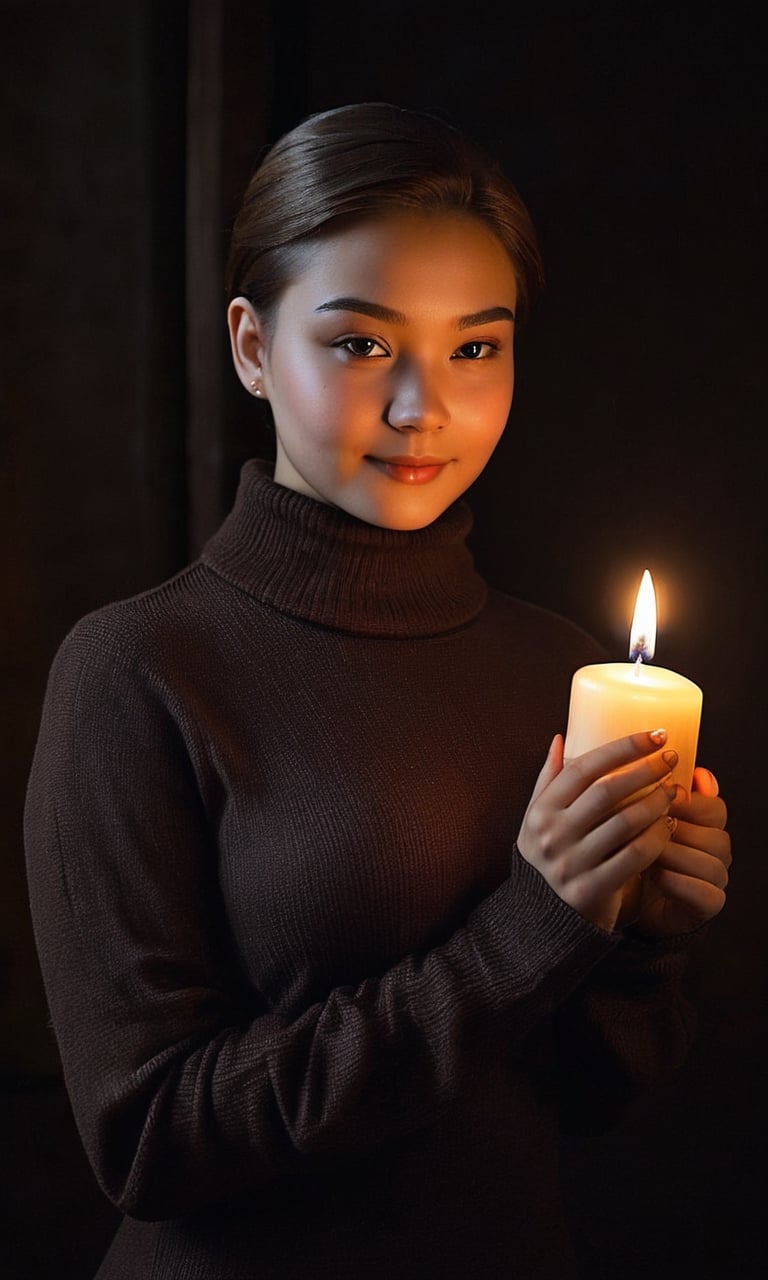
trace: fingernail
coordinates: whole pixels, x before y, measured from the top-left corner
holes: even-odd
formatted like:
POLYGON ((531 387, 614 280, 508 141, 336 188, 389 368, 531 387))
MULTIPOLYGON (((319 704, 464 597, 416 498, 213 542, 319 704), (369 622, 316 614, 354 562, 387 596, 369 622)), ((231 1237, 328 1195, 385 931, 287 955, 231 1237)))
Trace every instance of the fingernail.
POLYGON ((667 736, 667 730, 660 728, 650 732, 649 736, 656 745, 661 746, 666 742, 667 736))
POLYGON ((677 785, 668 781, 664 781, 661 785, 664 792, 671 804, 675 803, 678 797, 678 789, 677 785))
POLYGON ((669 834, 669 839, 673 841, 679 820, 669 815, 665 819, 669 834))
POLYGON ((676 751, 672 749, 668 749, 662 753, 662 758, 669 766, 671 770, 678 762, 678 755, 676 751))

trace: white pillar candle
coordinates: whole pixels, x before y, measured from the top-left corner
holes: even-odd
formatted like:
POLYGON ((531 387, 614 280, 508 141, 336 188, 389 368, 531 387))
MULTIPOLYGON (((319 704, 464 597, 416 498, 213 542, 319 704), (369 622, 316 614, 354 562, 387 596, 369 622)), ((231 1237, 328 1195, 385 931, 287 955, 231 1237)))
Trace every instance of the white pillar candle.
POLYGON ((647 665, 654 652, 656 623, 655 595, 650 574, 646 569, 638 596, 630 636, 630 662, 595 664, 578 669, 573 676, 564 757, 571 759, 597 746, 629 734, 661 728, 667 730, 667 745, 677 752, 679 759, 671 777, 690 792, 695 764, 702 704, 702 691, 696 684, 676 672, 647 665))

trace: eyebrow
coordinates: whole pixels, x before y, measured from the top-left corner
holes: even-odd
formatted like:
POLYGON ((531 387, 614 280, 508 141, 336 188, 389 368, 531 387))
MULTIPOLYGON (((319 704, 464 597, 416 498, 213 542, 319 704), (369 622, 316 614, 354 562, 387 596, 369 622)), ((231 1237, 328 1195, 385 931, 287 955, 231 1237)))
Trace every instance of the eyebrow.
MULTIPOLYGON (((404 313, 370 301, 352 297, 338 297, 318 306, 315 312, 344 311, 366 315, 386 323, 404 326, 409 322, 404 313)), ((458 318, 457 327, 461 330, 478 326, 500 320, 515 322, 515 314, 510 308, 503 306, 495 306, 458 318)))
POLYGON ((514 324, 515 320, 515 314, 510 308, 503 306, 495 306, 460 318, 458 324, 459 330, 478 326, 500 320, 507 320, 514 324))

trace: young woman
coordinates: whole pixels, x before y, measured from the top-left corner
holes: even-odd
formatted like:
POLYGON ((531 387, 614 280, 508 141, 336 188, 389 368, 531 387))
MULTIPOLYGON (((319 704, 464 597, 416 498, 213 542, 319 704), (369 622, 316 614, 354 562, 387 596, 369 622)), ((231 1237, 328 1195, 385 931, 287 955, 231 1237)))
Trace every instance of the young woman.
POLYGON ((680 985, 692 934, 722 907, 730 857, 724 807, 711 774, 698 769, 693 795, 676 795, 662 725, 563 764, 561 736, 572 669, 600 656, 591 639, 562 619, 488 589, 464 544, 471 520, 461 496, 487 463, 508 419, 514 384, 514 335, 541 275, 534 231, 517 193, 495 165, 445 123, 384 104, 362 104, 312 116, 271 148, 249 186, 232 238, 229 318, 235 368, 246 389, 272 409, 276 464, 246 463, 233 511, 194 564, 157 589, 98 611, 75 626, 54 662, 29 790, 26 829, 33 914, 55 1031, 82 1139, 104 1191, 127 1215, 98 1274, 101 1280, 276 1280, 415 1277, 565 1279, 573 1266, 557 1190, 557 1132, 609 1124, 639 1084, 676 1065, 688 1047, 691 1019, 680 985))

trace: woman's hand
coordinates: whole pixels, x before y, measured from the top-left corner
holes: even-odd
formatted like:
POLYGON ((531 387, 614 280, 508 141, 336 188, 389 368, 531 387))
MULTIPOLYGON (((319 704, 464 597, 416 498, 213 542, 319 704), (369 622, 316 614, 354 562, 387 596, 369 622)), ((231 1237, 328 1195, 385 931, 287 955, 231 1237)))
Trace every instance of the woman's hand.
POLYGON ((717 781, 708 770, 699 767, 694 770, 692 795, 675 801, 670 808, 670 839, 661 854, 642 876, 640 893, 635 908, 634 927, 647 936, 666 937, 692 931, 719 913, 725 902, 731 856, 730 838, 725 830, 727 815, 726 807, 719 795, 717 781))
MULTIPOLYGON (((665 750, 666 732, 660 730, 626 737, 589 751, 564 765, 562 735, 555 736, 526 811, 517 842, 521 855, 532 864, 560 897, 593 924, 608 931, 615 929, 626 890, 662 856, 671 836, 667 819, 678 789, 667 780, 678 759, 675 751, 665 750)), ((702 822, 702 812, 678 804, 678 828, 687 840, 689 823, 702 822)), ((658 933, 659 918, 668 913, 649 904, 648 919, 642 927, 658 933)), ((670 893, 666 878, 652 886, 664 902, 670 893)), ((664 869, 677 887, 680 868, 665 865, 664 869)), ((709 825, 695 826, 695 840, 709 825)), ((716 816, 708 809, 708 819, 716 816)))

